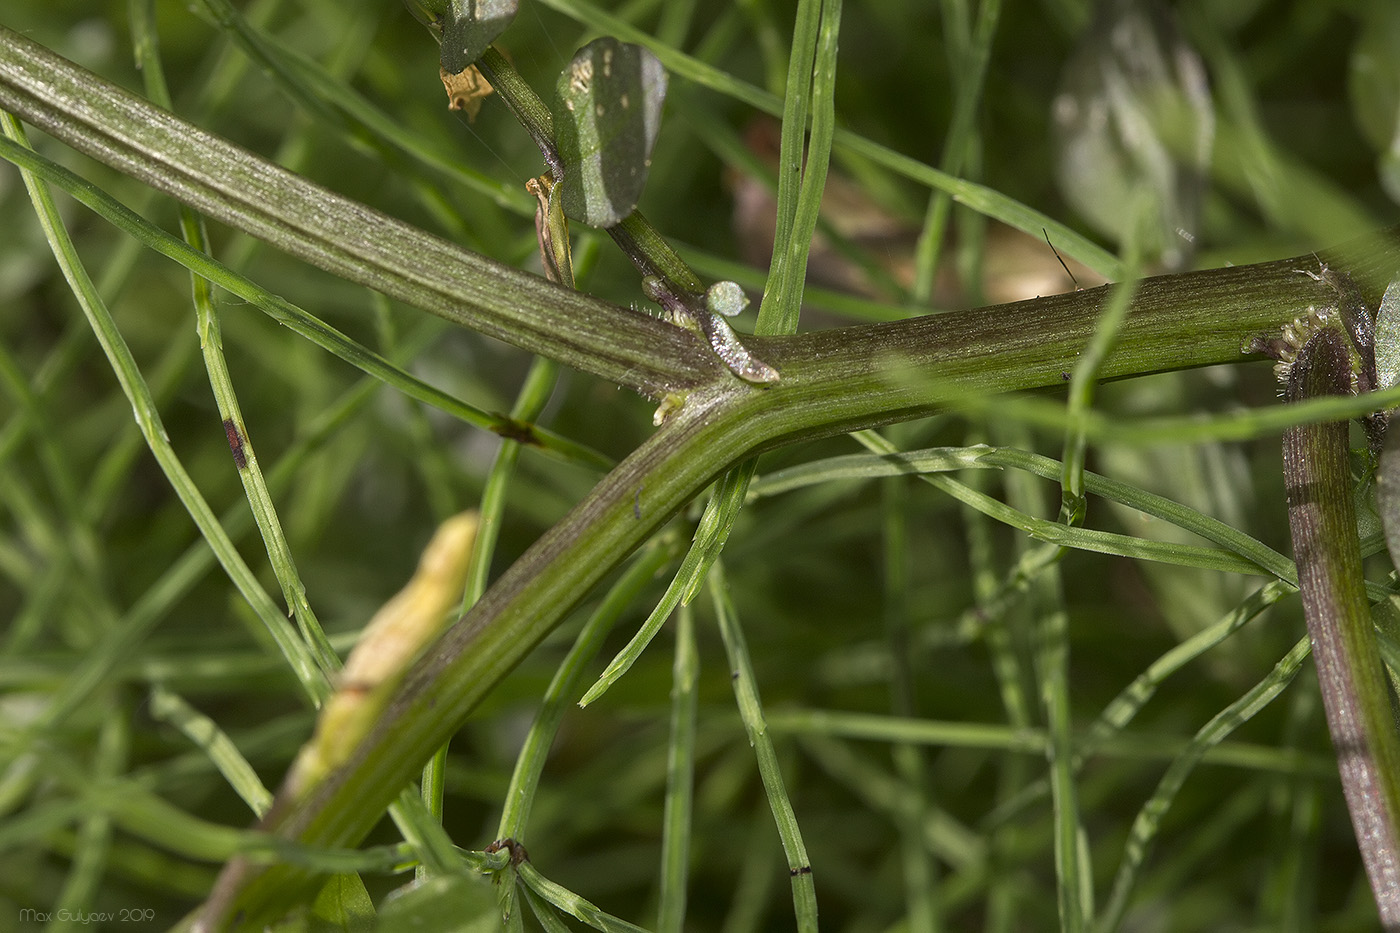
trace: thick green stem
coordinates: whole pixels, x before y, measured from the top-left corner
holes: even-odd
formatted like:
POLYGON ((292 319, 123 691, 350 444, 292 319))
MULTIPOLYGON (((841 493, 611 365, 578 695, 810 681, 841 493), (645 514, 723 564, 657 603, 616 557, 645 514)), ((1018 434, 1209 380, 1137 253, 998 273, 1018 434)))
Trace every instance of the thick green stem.
MULTIPOLYGON (((724 368, 698 335, 641 313, 556 287, 534 275, 503 266, 331 192, 203 131, 78 67, 12 31, 0 27, 0 105, 80 150, 200 209, 206 216, 243 230, 322 268, 504 341, 657 398, 726 380, 724 368)), ((990 352, 1003 354, 993 386, 976 379, 979 390, 1056 384, 1067 373, 1101 313, 1103 292, 1089 291, 947 315, 774 339, 745 338, 745 345, 790 382, 822 381, 825 400, 839 394, 852 424, 897 420, 949 398, 949 381, 957 383, 990 352)), ((1317 266, 1313 257, 1144 280, 1118 347, 1103 371, 1109 377, 1237 360, 1240 344, 1259 334, 1270 334, 1314 305, 1331 300, 1330 289, 1297 273, 1317 266)), ((1391 242, 1359 260, 1375 268, 1394 268, 1395 246, 1391 242)), ((1368 268, 1341 262, 1365 285, 1368 268)))
POLYGON ((719 363, 692 334, 651 316, 557 287, 537 276, 500 264, 331 192, 196 127, 81 68, 12 30, 0 26, 0 106, 79 150, 189 204, 207 216, 251 234, 314 265, 478 331, 658 398, 713 378, 719 363))
MULTIPOLYGON (((1365 589, 1352 495, 1347 423, 1333 422, 1289 428, 1283 438, 1285 482, 1299 584, 1328 724, 1355 833, 1384 927, 1400 931, 1400 749, 1365 589)), ((1319 330, 1301 349, 1292 367, 1286 395, 1289 402, 1324 394, 1350 394, 1352 386, 1352 369, 1344 335, 1335 328, 1319 330)))

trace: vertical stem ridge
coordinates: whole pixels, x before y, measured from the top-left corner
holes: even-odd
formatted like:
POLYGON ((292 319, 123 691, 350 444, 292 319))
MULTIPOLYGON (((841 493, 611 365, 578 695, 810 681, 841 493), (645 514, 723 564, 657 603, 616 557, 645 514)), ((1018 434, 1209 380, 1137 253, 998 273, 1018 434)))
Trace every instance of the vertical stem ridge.
MULTIPOLYGON (((1351 488, 1347 423, 1336 422, 1290 428, 1282 440, 1289 517, 1302 599, 1327 718, 1337 757, 1342 784, 1361 854, 1385 929, 1400 930, 1400 844, 1395 820, 1400 808, 1396 784, 1400 754, 1366 596, 1351 488)), ((1348 394, 1351 390, 1351 366, 1343 334, 1328 327, 1307 340, 1294 363, 1285 396, 1290 403, 1319 395, 1348 394)))

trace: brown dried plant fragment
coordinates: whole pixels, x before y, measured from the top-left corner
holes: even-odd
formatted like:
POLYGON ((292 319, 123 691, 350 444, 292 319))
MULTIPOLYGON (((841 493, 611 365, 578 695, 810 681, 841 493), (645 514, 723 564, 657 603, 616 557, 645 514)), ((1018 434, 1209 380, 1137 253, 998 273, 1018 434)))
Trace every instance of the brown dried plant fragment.
POLYGON ((482 106, 481 101, 495 90, 474 64, 459 73, 453 74, 440 67, 440 76, 449 100, 449 110, 461 110, 465 112, 469 121, 474 121, 482 106))

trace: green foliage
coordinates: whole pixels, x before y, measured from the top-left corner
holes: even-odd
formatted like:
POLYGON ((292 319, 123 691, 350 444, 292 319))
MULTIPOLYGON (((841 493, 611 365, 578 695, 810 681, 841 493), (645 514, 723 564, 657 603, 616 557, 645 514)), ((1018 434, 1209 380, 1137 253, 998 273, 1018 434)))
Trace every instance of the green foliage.
MULTIPOLYGON (((1237 319, 1289 321, 1321 296, 1311 258, 1264 269, 1249 262, 1323 250, 1390 217, 1377 164, 1395 138, 1384 66, 1347 87, 1347 57, 1370 47, 1392 4, 1178 4, 1180 36, 1205 63, 1218 134, 1195 226, 1195 266, 1245 269, 1223 295, 1202 278, 1139 286, 1161 312, 1150 331, 1075 326, 1091 295, 995 309, 967 333, 929 317, 908 341, 841 331, 822 352, 868 347, 869 372, 819 370, 810 349, 833 324, 904 320, 997 296, 1013 270, 1045 269, 1023 296, 1073 289, 1049 250, 1114 277, 1133 264, 1085 234, 1094 212, 1054 181, 1053 95, 1089 21, 1086 4, 851 3, 837 28, 818 3, 788 4, 541 0, 500 34, 463 15, 488 4, 422 4, 466 60, 488 41, 546 99, 579 46, 625 56, 634 82, 590 103, 634 115, 615 132, 559 125, 587 222, 607 227, 638 203, 698 276, 765 297, 735 328, 802 335, 751 344, 781 375, 766 388, 729 379, 701 340, 626 307, 643 301, 639 272, 601 235, 549 217, 555 268, 568 256, 583 296, 516 271, 542 268, 525 180, 545 170, 538 147, 495 94, 469 129, 445 109, 432 39, 392 2, 132 5, 132 12, 21 0, 6 6, 6 25, 130 89, 163 66, 176 115, 326 186, 275 188, 208 141, 187 134, 168 148, 232 190, 274 248, 221 222, 186 242, 168 198, 33 131, 34 155, 7 141, 5 155, 73 194, 36 213, 16 171, 0 167, 0 862, 0 914, 37 929, 24 911, 138 912, 124 929, 167 929, 208 896, 230 855, 339 879, 304 894, 303 929, 496 929, 503 898, 522 928, 717 929, 826 928, 1059 929, 1065 917, 1098 927, 1359 929, 1374 925, 1308 663, 1281 502, 1278 431, 1305 415, 1279 405, 1265 364, 1169 373, 1214 340, 1234 359, 1237 319), (547 544, 557 585, 489 633, 496 663, 465 724, 440 712, 473 686, 416 667, 410 682, 432 684, 421 709, 389 708, 378 738, 456 730, 428 805, 399 806, 358 851, 248 833, 312 730, 331 664, 404 581, 437 522, 472 506, 483 511, 482 541, 461 601, 488 622, 547 544), (788 421, 853 405, 881 433, 819 438, 788 421), (1048 391, 1010 397, 975 379, 1004 367, 1048 391), (583 711, 577 702, 617 656, 627 671, 583 711), (660 84, 670 74, 666 121, 629 95, 660 84), (529 862, 480 851, 505 835, 529 841, 529 862), (1217 306, 1209 326, 1174 324, 1195 302, 1217 306), (1083 498, 1082 523, 1056 520, 1066 491, 1083 498), (658 399, 673 399, 671 421, 652 428, 658 399), (776 245, 751 221, 780 218, 776 245), (358 202, 407 221, 387 227, 358 202), (582 518, 548 533, 580 501, 582 518)), ((1373 270, 1380 350, 1393 350, 1393 270, 1373 270)), ((1379 535, 1363 540, 1370 599, 1388 599, 1390 564, 1379 535)), ((327 822, 374 821, 383 807, 351 793, 327 822)), ((412 776, 423 763, 382 755, 367 770, 412 776)), ((1310 418, 1367 410, 1348 400, 1312 404, 1310 418)), ((743 304, 729 287, 710 294, 716 313, 743 304)), ((1165 124, 1153 145, 1182 144, 1165 124)))
POLYGON ((449 74, 457 74, 476 62, 482 54, 507 28, 517 13, 520 0, 452 0, 449 10, 441 22, 442 36, 441 66, 449 74))
POLYGON ((496 899, 491 883, 481 878, 464 875, 444 875, 396 892, 385 904, 378 917, 378 926, 373 928, 388 933, 411 930, 426 933, 485 933, 502 928, 496 905, 496 899))

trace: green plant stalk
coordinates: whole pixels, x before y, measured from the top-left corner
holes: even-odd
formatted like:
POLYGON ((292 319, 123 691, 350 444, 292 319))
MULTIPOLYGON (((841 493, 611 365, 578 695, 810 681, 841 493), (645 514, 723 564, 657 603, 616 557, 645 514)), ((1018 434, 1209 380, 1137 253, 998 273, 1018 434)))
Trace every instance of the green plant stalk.
POLYGON ((115 226, 230 293, 244 299, 290 329, 366 373, 416 399, 471 424, 519 440, 562 457, 606 468, 612 461, 596 451, 540 427, 478 409, 426 383, 294 305, 274 295, 128 210, 108 194, 86 184, 71 172, 29 150, 0 137, 0 156, 69 193, 115 226))
POLYGON ((479 331, 654 396, 711 378, 717 363, 688 333, 648 315, 624 309, 552 285, 539 277, 487 259, 330 192, 195 127, 77 66, 5 27, 0 27, 0 107, 212 217, 342 276, 479 331), (600 308, 611 308, 632 320, 629 326, 610 331, 578 326, 582 322, 600 320, 600 308), (645 378, 666 371, 664 385, 645 378))
MULTIPOLYGON (((500 266, 337 195, 209 135, 0 26, 0 107, 12 110, 59 138, 201 209, 206 216, 237 227, 310 262, 498 338, 655 397, 722 380, 725 375, 710 351, 695 335, 640 313, 551 286, 533 275, 500 266), (224 198, 217 174, 251 187, 258 209, 224 198)), ((898 363, 955 381, 964 374, 940 364, 996 346, 1007 363, 1004 379, 978 380, 978 391, 1053 384, 1072 368, 1057 347, 1086 344, 1105 297, 1101 289, 933 317, 773 339, 749 337, 744 343, 784 374, 779 386, 812 376, 849 381, 851 395, 860 396, 889 379, 898 363)), ((1107 378, 1238 360, 1242 342, 1280 327, 1329 297, 1328 290, 1296 273, 1317 263, 1311 256, 1143 280, 1114 352, 1101 372, 1107 378)), ((891 422, 950 400, 949 385, 882 386, 861 408, 872 424, 878 410, 891 422)), ((1367 284, 1398 265, 1396 244, 1387 242, 1381 248, 1328 261, 1367 284)))
MULTIPOLYGON (((944 323, 943 340, 916 350, 923 365, 947 375, 931 385, 874 367, 878 358, 897 360, 900 346, 863 349, 861 337, 886 326, 851 328, 840 333, 866 363, 799 354, 821 335, 803 335, 769 341, 774 351, 785 351, 785 379, 773 387, 757 388, 727 377, 711 390, 693 393, 678 414, 601 482, 595 491, 521 557, 473 609, 406 678, 402 690, 356 755, 294 813, 282 812, 267 827, 321 846, 358 839, 401 785, 507 671, 570 610, 595 582, 727 465, 780 442, 920 413, 939 393, 1001 390, 1056 383, 1072 366, 1080 343, 1058 341, 1056 329, 1028 335, 997 318, 975 315, 960 322, 970 328, 975 317, 1000 337, 983 353, 970 354, 952 316, 911 323, 918 328, 944 323), (878 414, 862 411, 871 396, 890 407, 878 414), (866 391, 850 396, 839 382, 844 377, 866 391)), ((1167 349, 1188 355, 1211 342, 1212 326, 1195 333, 1173 332, 1165 296, 1147 279, 1133 299, 1143 312, 1129 317, 1103 371, 1112 376, 1167 349), (1137 343, 1145 337, 1154 344, 1151 351, 1137 343)), ((283 866, 256 873, 249 865, 234 866, 222 892, 254 916, 272 915, 294 895, 301 869, 283 866)), ((1251 281, 1277 275, 1275 287, 1320 303, 1326 296, 1290 262, 1253 267, 1251 281)), ((1094 321, 1061 317, 1062 329, 1088 339, 1094 321)), ((1193 308, 1193 286, 1208 276, 1185 277, 1185 311, 1193 308)), ((1063 312, 1064 301, 1083 301, 1082 294, 1036 304, 1063 312)), ((1235 268, 1208 277, 1236 274, 1235 268)))
MULTIPOLYGON (((1285 484, 1299 584, 1328 724, 1355 833, 1384 927, 1389 930, 1400 930, 1400 746, 1366 596, 1353 502, 1347 423, 1333 422, 1289 428, 1283 438, 1285 484)), ((1345 336, 1336 328, 1324 328, 1306 341, 1292 367, 1285 395, 1288 401, 1324 394, 1350 394, 1353 374, 1345 336)))

